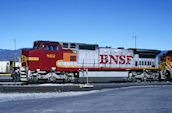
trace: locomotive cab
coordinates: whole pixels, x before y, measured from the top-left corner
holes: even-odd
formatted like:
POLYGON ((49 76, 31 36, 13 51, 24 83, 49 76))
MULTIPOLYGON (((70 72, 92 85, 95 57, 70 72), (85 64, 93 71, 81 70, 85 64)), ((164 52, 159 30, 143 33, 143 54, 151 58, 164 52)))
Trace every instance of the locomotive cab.
POLYGON ((52 51, 58 51, 59 47, 58 48, 59 43, 55 42, 56 43, 48 42, 50 43, 46 42, 42 41, 43 42, 39 41, 35 41, 37 42, 34 42, 33 49, 38 49, 52 51))
MULTIPOLYGON (((58 70, 56 64, 57 61, 62 59, 62 49, 61 45, 57 42, 41 41, 35 41, 32 49, 23 49, 22 52, 22 67, 24 67, 26 71, 25 73, 29 74, 27 76, 28 79, 36 78, 32 75, 38 76, 42 74, 46 74, 52 71, 56 71, 58 70)), ((42 78, 44 78, 43 76, 42 78)))
POLYGON ((33 48, 34 49, 40 49, 41 45, 41 44, 35 42, 33 48))
POLYGON ((61 47, 58 42, 39 41, 35 41, 32 49, 23 49, 22 52, 23 58, 22 56, 23 60, 21 61, 25 61, 25 65, 22 65, 28 67, 30 71, 39 70, 50 71, 52 67, 56 67, 56 61, 61 58, 62 58, 61 49, 61 47), (27 62, 27 66, 26 64, 27 62))

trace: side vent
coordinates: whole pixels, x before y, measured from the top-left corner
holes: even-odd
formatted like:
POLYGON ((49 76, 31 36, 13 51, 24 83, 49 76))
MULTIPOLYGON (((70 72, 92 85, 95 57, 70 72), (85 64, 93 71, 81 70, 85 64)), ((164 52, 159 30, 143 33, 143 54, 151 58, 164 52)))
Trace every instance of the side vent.
POLYGON ((70 56, 70 61, 76 61, 76 56, 70 56))
POLYGON ((75 53, 63 53, 63 61, 70 61, 77 62, 77 54, 75 53))

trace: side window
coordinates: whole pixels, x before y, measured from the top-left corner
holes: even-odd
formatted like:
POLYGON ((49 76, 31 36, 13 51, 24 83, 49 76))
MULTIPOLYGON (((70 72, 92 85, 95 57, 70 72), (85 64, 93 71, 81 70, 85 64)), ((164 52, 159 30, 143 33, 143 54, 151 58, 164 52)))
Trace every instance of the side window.
POLYGON ((71 48, 76 48, 76 45, 75 44, 71 44, 70 47, 71 48))
POLYGON ((48 45, 47 48, 47 50, 51 51, 52 50, 52 46, 50 45, 48 45))
POLYGON ((76 56, 70 56, 70 61, 76 61, 76 56))
POLYGON ((54 51, 58 51, 58 45, 44 45, 43 48, 43 50, 54 51))
POLYGON ((36 46, 35 44, 33 48, 35 49, 39 49, 40 48, 40 44, 37 44, 36 46))
POLYGON ((47 46, 48 45, 43 45, 43 50, 46 50, 47 46))
POLYGON ((68 48, 68 43, 63 43, 63 48, 68 48))
POLYGON ((155 67, 155 62, 152 61, 152 67, 155 67))
POLYGON ((136 60, 135 65, 137 68, 138 63, 136 60))
POLYGON ((53 51, 58 51, 58 46, 56 45, 52 45, 53 51))
POLYGON ((37 49, 39 49, 40 48, 40 44, 38 44, 37 49))
POLYGON ((33 45, 35 46, 32 48, 36 49, 37 47, 37 45, 33 45))

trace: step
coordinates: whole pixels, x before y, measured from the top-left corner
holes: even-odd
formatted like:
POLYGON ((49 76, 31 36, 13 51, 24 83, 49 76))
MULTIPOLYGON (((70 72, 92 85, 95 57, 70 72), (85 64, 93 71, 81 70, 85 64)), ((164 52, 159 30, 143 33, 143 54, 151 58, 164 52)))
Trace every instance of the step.
POLYGON ((28 77, 25 75, 20 75, 20 77, 24 78, 28 77))
POLYGON ((27 78, 20 78, 21 81, 28 81, 27 78))
POLYGON ((26 74, 26 72, 20 72, 20 74, 26 74))

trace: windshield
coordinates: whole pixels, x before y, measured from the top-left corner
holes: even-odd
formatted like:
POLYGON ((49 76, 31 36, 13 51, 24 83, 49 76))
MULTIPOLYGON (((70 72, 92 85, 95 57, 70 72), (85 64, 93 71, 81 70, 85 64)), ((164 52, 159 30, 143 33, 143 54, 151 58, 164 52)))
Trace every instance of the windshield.
POLYGON ((58 45, 43 45, 43 50, 54 51, 58 51, 58 45))
POLYGON ((35 49, 39 49, 40 48, 40 44, 35 44, 33 48, 35 49))

